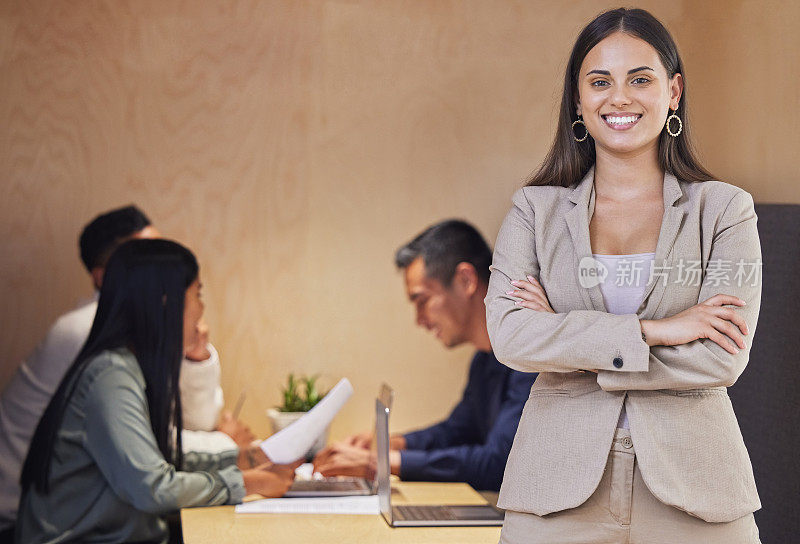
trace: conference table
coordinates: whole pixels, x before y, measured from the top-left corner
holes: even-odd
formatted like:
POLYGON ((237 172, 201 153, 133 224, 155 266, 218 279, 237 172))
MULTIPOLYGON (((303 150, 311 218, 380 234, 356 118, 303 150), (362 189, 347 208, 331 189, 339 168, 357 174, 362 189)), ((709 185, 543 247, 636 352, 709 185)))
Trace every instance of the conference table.
MULTIPOLYGON (((239 544, 256 543, 297 543, 324 544, 357 543, 361 544, 422 543, 496 544, 500 535, 500 527, 470 527, 390 528, 381 515, 281 514, 236 514, 233 506, 182 509, 181 514, 184 544, 215 544, 226 542, 239 544)), ((486 500, 466 483, 441 483, 392 481, 392 504, 454 504, 463 505, 486 504, 486 500)))

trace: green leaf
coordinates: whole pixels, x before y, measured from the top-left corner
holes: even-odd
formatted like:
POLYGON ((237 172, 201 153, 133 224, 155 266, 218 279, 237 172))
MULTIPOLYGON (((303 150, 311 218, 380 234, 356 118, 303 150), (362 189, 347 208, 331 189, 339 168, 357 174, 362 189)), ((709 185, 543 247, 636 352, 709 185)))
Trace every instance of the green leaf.
POLYGON ((278 409, 283 412, 307 412, 317 404, 327 393, 318 390, 316 383, 319 378, 319 374, 309 377, 301 377, 295 378, 294 373, 288 374, 287 386, 282 389, 283 403, 278 409), (300 392, 302 383, 302 394, 300 392))

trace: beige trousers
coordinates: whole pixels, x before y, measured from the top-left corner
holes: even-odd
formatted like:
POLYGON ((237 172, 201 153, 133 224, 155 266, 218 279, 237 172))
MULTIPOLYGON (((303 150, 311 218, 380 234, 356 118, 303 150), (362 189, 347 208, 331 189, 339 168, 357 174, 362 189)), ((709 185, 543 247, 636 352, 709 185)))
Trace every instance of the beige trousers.
POLYGON ((728 523, 710 523, 671 506, 665 505, 652 495, 643 481, 636 460, 634 446, 628 429, 617 429, 605 472, 597 489, 587 501, 578 507, 542 516, 507 510, 500 540, 500 544, 600 544, 674 544, 678 543, 729 544, 760 544, 758 532, 752 513, 728 523))

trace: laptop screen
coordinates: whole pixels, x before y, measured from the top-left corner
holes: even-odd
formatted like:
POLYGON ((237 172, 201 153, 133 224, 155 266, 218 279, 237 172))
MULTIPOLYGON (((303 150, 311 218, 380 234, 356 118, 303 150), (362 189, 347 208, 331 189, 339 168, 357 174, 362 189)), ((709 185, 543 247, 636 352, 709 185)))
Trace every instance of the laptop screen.
POLYGON ((377 398, 382 402, 384 406, 390 410, 392 409, 393 397, 394 395, 393 390, 387 383, 382 383, 379 390, 378 396, 377 398))
POLYGON ((389 444, 389 428, 388 421, 390 409, 378 398, 376 401, 376 416, 375 423, 376 427, 375 431, 377 452, 377 460, 376 475, 378 487, 378 494, 381 512, 383 516, 390 525, 392 524, 391 491, 390 477, 389 444))

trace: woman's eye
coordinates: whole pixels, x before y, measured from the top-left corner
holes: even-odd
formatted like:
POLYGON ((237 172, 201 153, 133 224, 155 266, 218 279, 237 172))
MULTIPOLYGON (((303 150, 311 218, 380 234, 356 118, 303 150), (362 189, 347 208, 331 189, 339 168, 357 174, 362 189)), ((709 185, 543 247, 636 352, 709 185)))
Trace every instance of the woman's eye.
POLYGON ((608 84, 608 82, 604 80, 596 80, 591 83, 591 85, 596 87, 607 86, 608 84))
POLYGON ((638 77, 633 80, 634 85, 635 84, 645 84, 650 82, 650 80, 648 78, 644 77, 638 77))

